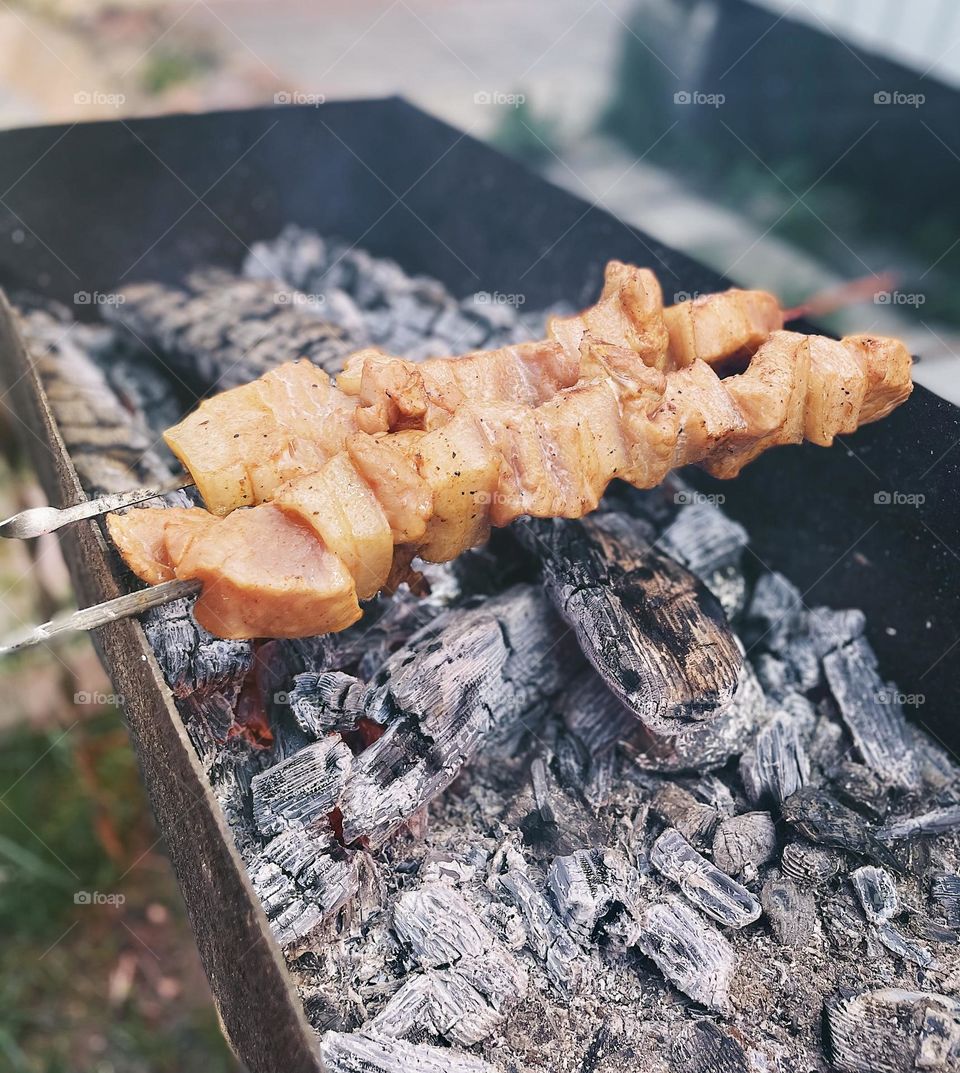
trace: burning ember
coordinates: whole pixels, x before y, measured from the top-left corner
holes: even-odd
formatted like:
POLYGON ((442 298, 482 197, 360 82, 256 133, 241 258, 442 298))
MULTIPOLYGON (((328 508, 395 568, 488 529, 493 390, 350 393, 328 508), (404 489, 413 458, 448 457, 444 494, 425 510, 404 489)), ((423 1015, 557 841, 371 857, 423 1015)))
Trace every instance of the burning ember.
MULTIPOLYGON (((900 697, 876 663, 860 611, 808 607, 790 580, 744 557, 748 533, 675 476, 653 492, 613 486, 596 514, 582 521, 521 521, 448 565, 422 567, 430 592, 371 599, 360 622, 334 635, 253 644, 215 638, 198 626, 186 600, 146 613, 143 626, 233 834, 332 1073, 488 1073, 492 1070, 606 1071, 951 1070, 960 1065, 960 766, 904 716, 900 697)), ((407 277, 396 265, 292 228, 254 251, 246 279, 199 273, 181 288, 139 284, 111 311, 116 323, 63 330, 64 310, 34 308, 24 318, 58 422, 90 493, 168 478, 176 463, 152 443, 182 412, 173 380, 142 348, 194 383, 242 383, 288 357, 308 355, 330 372, 356 347, 371 344, 414 358, 541 337, 546 314, 453 300, 436 281, 407 277), (283 293, 325 296, 322 304, 273 300, 283 293)), ((181 491, 167 505, 193 506, 181 491)))

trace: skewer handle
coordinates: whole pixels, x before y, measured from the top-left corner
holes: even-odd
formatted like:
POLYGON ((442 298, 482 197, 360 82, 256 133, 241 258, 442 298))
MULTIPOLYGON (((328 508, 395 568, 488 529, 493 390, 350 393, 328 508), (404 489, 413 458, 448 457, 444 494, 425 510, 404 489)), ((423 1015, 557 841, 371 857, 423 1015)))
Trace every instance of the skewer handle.
POLYGON ((134 616, 148 610, 197 593, 201 587, 199 582, 192 580, 172 580, 58 617, 44 624, 29 629, 0 645, 0 657, 33 645, 40 644, 66 633, 91 630, 126 617, 134 616))
POLYGON ((0 537, 11 539, 28 539, 54 532, 69 524, 143 502, 170 492, 191 486, 193 482, 180 479, 166 487, 149 489, 144 488, 107 495, 64 508, 56 508, 48 506, 27 509, 0 523, 0 537))

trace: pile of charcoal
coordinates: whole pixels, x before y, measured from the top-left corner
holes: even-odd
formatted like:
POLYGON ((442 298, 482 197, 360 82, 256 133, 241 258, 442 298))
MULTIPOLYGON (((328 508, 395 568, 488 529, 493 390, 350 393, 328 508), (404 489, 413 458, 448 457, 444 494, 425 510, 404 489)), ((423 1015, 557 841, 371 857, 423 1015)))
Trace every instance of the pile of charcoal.
MULTIPOLYGON (((331 1073, 480 1073, 543 1070, 552 1073, 960 1070, 960 765, 904 716, 902 698, 877 665, 860 611, 808 607, 789 579, 763 569, 747 551, 748 534, 713 501, 675 479, 649 494, 616 487, 587 520, 519 523, 452 564, 423 567, 423 585, 371 601, 360 624, 336 636, 258 643, 218 641, 196 626, 186 601, 148 613, 143 624, 267 913, 331 1073), (729 681, 728 693, 706 695, 704 681, 729 681)), ((483 296, 458 302, 437 285, 351 247, 292 229, 251 251, 243 278, 202 271, 178 287, 139 283, 108 309, 107 324, 69 326, 62 308, 25 308, 24 320, 68 445, 90 492, 161 478, 175 468, 155 440, 201 385, 238 383, 293 355, 306 354, 332 373, 356 347, 372 344, 415 358, 540 336, 545 318, 483 296)))

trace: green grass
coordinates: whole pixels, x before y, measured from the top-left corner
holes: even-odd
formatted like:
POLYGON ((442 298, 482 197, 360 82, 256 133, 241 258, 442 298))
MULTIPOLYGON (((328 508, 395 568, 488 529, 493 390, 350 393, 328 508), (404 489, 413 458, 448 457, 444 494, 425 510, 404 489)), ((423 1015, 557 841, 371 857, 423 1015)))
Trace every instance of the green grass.
POLYGON ((208 50, 201 47, 193 50, 186 50, 182 47, 174 48, 167 48, 160 46, 148 57, 141 75, 141 83, 144 90, 151 94, 159 94, 175 86, 187 84, 207 73, 216 66, 216 57, 208 50))
POLYGON ((221 1037, 172 877, 159 848, 152 848, 156 837, 118 714, 110 710, 70 729, 38 733, 21 730, 6 739, 0 752, 0 976, 0 1068, 11 1073, 186 1073, 228 1073, 237 1067, 221 1037), (123 906, 75 905, 74 894, 79 890, 124 896, 123 906), (110 999, 110 980, 132 964, 129 988, 110 999))

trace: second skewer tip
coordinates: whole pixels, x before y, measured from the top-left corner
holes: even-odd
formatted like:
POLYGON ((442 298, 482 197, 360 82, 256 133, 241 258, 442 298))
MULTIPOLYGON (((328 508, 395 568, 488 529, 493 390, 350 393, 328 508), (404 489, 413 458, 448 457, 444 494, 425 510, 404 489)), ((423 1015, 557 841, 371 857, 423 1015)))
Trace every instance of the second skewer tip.
POLYGON ((186 478, 177 478, 165 485, 155 488, 144 488, 106 495, 64 508, 45 506, 26 509, 0 523, 0 538, 13 539, 30 539, 52 533, 74 522, 94 517, 143 502, 171 492, 192 486, 193 482, 186 478))

